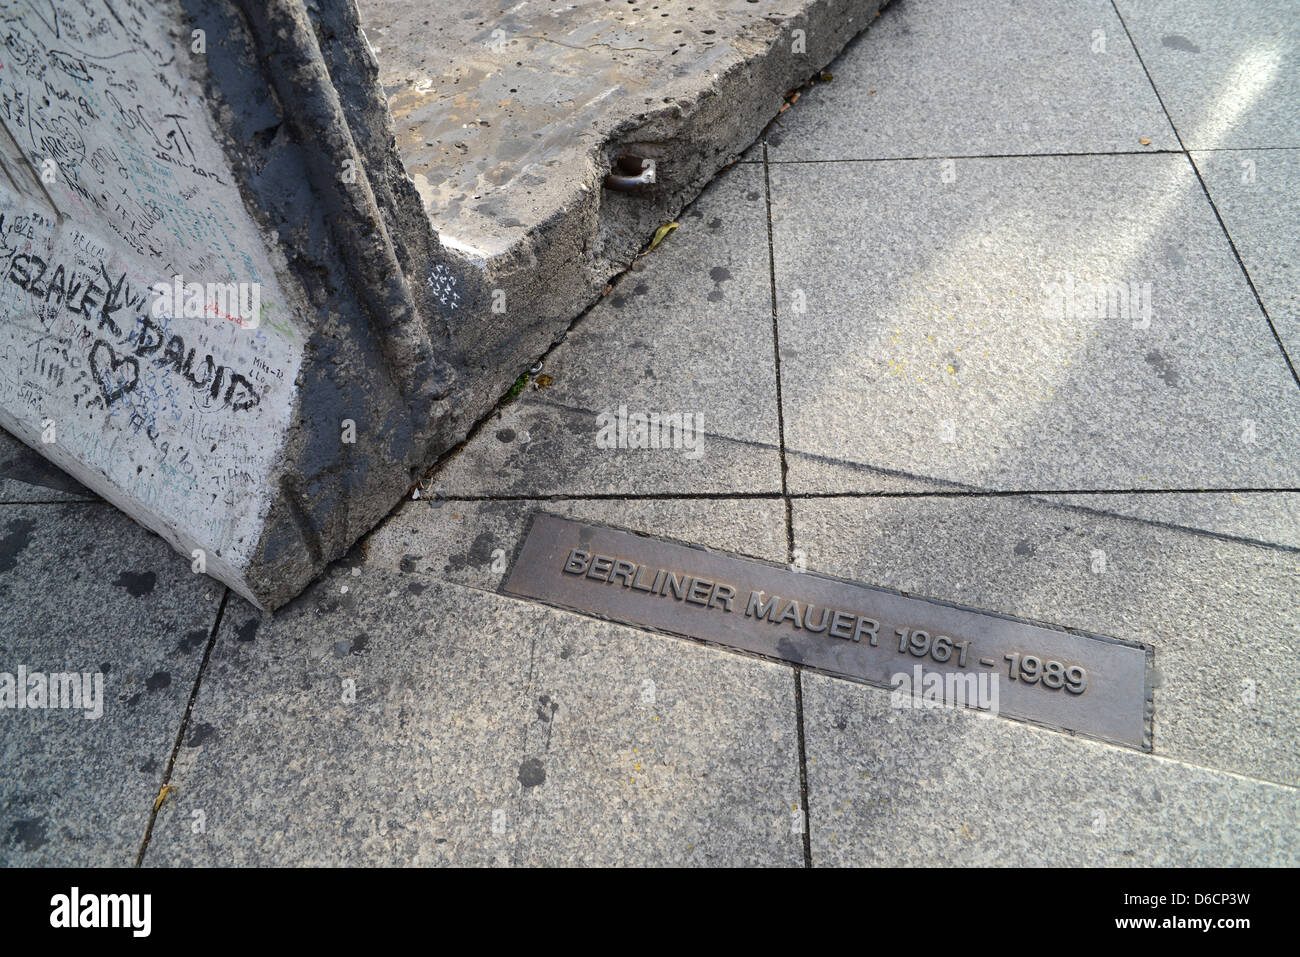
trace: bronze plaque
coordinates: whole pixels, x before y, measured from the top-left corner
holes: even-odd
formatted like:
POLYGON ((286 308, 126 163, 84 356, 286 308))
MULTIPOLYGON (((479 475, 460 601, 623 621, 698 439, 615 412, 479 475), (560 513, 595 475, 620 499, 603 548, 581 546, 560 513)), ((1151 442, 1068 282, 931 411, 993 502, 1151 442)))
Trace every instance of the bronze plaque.
POLYGON ((880 588, 545 513, 535 513, 503 586, 503 592, 601 618, 738 649, 890 689, 894 706, 908 708, 969 707, 1151 751, 1152 697, 1148 674, 1154 652, 1141 645, 880 588))

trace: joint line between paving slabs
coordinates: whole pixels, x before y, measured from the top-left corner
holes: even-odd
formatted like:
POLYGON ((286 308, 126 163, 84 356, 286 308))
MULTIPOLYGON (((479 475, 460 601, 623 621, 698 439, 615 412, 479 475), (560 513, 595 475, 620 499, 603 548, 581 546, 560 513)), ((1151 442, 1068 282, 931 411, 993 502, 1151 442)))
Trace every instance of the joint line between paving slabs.
POLYGON ((800 786, 800 799, 802 818, 802 839, 804 864, 805 868, 812 868, 809 796, 806 750, 806 743, 802 685, 802 667, 797 665, 793 667, 795 696, 800 786))
MULTIPOLYGON (((423 471, 424 481, 431 481, 441 472, 445 465, 469 445, 492 420, 499 418, 503 410, 512 402, 517 401, 523 404, 524 400, 510 397, 513 387, 505 391, 494 405, 472 424, 463 439, 441 453, 433 464, 423 471)), ((563 333, 538 357, 537 362, 546 362, 574 330, 579 327, 605 298, 603 292, 569 322, 563 333)), ((615 288, 631 274, 632 267, 645 251, 634 255, 627 265, 608 279, 608 291, 615 288)), ((700 195, 683 206, 678 215, 684 221, 686 213, 694 208, 700 195)), ((407 494, 387 513, 381 523, 394 514, 410 498, 407 494)), ((715 181, 723 174, 721 169, 709 182, 715 181)), ((417 482, 411 486, 411 491, 422 483, 417 482)), ((780 416, 780 407, 778 401, 778 416, 780 416)), ((722 439, 729 438, 725 436, 716 436, 722 439)))
POLYGON ((993 154, 948 154, 865 157, 773 160, 774 165, 798 165, 913 162, 926 162, 947 160, 1069 158, 1083 158, 1107 156, 1120 157, 1166 155, 1181 155, 1184 151, 1180 149, 1145 149, 1139 150, 1084 151, 1072 152, 1057 151, 1041 152, 993 154))
MULTIPOLYGON (((769 258, 769 272, 778 429, 779 456, 781 472, 781 497, 784 504, 787 546, 787 562, 794 563, 794 539, 791 498, 788 485, 788 467, 785 444, 777 295, 776 290, 770 178, 766 138, 762 140, 766 223, 769 258)), ((802 838, 804 867, 812 868, 806 751, 802 690, 802 669, 796 665, 793 669, 800 794, 800 811, 802 815, 802 838)))
POLYGON ((1175 136, 1181 150, 1198 181, 1235 258, 1238 265, 1272 333, 1296 385, 1300 388, 1300 376, 1287 350, 1246 266, 1200 171, 1183 140, 1159 90, 1115 1, 1111 0, 1111 5, 1121 25, 1175 136))
MULTIPOLYGON (((227 586, 223 593, 198 672, 196 676, 164 774, 159 793, 163 794, 170 785, 171 776, 196 702, 198 694, 216 642, 219 630, 231 592, 227 586)), ((163 803, 155 797, 147 826, 135 864, 137 868, 141 867, 150 842, 157 817, 163 803)))
POLYGON ((1170 494, 1243 493, 1298 494, 1300 489, 1284 489, 1068 490, 1019 490, 975 492, 957 490, 794 493, 784 496, 777 492, 757 493, 598 493, 507 495, 451 495, 439 497, 439 501, 448 503, 509 502, 529 503, 681 501, 792 501, 796 498, 807 501, 917 499, 979 499, 1024 498, 1049 508, 1066 509, 1100 517, 1176 531, 1202 538, 1208 538, 1286 553, 1300 553, 1300 546, 1260 539, 1097 507, 1043 498, 1044 496, 1170 494))
POLYGON ((778 442, 781 473, 781 494, 785 503, 787 548, 787 561, 793 561, 793 530, 791 504, 788 483, 788 467, 785 444, 778 308, 775 275, 774 248, 771 206, 770 172, 767 157, 767 144, 764 138, 763 143, 766 227, 769 258, 769 276, 777 414, 778 418, 778 442))
MULTIPOLYGON (((1300 487, 1285 486, 1260 488, 1237 487, 1167 488, 1052 488, 1002 489, 961 488, 888 490, 868 489, 816 492, 805 491, 784 493, 780 492, 709 491, 617 492, 549 492, 527 493, 438 494, 435 499, 440 502, 556 502, 585 500, 596 501, 627 501, 656 500, 709 501, 798 499, 807 500, 868 498, 1005 498, 1047 496, 1137 496, 1233 494, 1300 494, 1300 487)), ((41 503, 16 502, 7 504, 96 504, 55 502, 41 503)))

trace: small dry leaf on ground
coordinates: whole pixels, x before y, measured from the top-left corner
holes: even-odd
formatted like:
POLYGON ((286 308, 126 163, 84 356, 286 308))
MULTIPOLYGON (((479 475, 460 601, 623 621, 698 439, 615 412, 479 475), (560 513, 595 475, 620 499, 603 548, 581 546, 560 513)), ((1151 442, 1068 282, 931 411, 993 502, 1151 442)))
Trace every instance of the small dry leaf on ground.
POLYGON ((160 788, 153 807, 155 813, 165 800, 172 788, 170 785, 165 785, 160 788))
POLYGON ((676 222, 671 222, 662 226, 657 229, 651 242, 646 251, 647 253, 654 250, 670 232, 678 228, 679 224, 676 222))

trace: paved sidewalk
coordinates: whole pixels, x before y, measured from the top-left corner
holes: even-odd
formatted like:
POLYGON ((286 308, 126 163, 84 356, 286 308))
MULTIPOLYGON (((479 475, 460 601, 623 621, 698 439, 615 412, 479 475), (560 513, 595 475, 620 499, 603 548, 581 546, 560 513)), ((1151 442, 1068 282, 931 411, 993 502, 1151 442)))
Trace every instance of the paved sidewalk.
POLYGON ((1298 865, 1300 854, 1300 312, 1300 24, 1289 1, 899 0, 695 204, 544 360, 543 369, 347 559, 274 617, 265 617, 5 435, 0 446, 0 669, 105 671, 105 715, 26 711, 0 715, 0 863, 206 864, 1298 865), (579 616, 497 593, 529 514, 541 508, 913 593, 1152 645, 1158 670, 1152 754, 971 712, 892 710, 888 692, 768 660, 579 616), (702 415, 703 452, 600 448, 597 416, 620 410, 702 415))

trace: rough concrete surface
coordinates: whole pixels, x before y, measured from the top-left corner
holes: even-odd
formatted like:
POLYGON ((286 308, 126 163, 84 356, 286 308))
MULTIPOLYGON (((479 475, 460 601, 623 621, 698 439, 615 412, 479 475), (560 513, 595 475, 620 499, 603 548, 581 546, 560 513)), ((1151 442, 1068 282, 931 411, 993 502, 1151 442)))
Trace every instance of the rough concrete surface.
POLYGON ((379 64, 379 76, 393 113, 397 149, 444 247, 475 268, 471 276, 456 265, 429 275, 453 325, 453 339, 484 379, 475 384, 495 399, 514 377, 502 375, 551 344, 577 310, 599 294, 610 276, 626 267, 656 228, 670 221, 722 166, 735 160, 782 106, 783 95, 818 71, 883 5, 877 0, 718 0, 695 3, 535 2, 488 8, 481 0, 453 0, 434 14, 421 0, 361 0, 360 14, 379 64), (600 185, 615 160, 624 152, 655 161, 655 184, 636 194, 613 193, 600 185), (504 313, 485 308, 494 294, 504 301, 504 313), (504 350, 514 359, 495 369, 493 359, 504 350))

